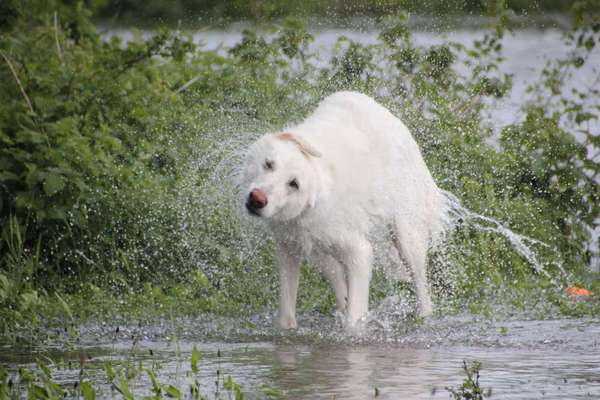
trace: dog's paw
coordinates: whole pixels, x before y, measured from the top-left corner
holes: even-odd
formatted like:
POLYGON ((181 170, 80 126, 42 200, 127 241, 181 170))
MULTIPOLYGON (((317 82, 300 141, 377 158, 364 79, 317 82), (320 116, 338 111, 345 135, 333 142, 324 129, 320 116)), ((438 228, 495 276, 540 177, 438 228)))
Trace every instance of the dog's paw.
POLYGON ((276 326, 281 329, 296 329, 297 327, 296 317, 284 316, 277 316, 275 322, 276 326))
POLYGON ((346 319, 346 314, 344 311, 336 310, 333 314, 335 325, 339 328, 345 327, 347 322, 346 319))
POLYGON ((367 331, 367 317, 365 316, 356 321, 346 320, 345 327, 346 334, 352 337, 362 337, 366 335, 367 331))
POLYGON ((418 304, 417 311, 418 317, 423 319, 431 317, 433 314, 433 307, 431 302, 427 302, 423 304, 418 304))

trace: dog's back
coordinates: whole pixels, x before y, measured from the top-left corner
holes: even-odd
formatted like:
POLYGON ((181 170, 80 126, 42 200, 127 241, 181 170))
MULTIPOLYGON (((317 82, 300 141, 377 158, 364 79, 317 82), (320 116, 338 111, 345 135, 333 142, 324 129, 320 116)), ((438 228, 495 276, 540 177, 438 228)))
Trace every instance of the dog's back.
POLYGON ((404 219, 414 229, 421 230, 428 240, 437 236, 444 229, 445 202, 422 157, 419 147, 405 125, 385 108, 366 95, 354 92, 338 92, 326 98, 313 113, 303 123, 292 129, 320 150, 324 157, 317 160, 331 176, 330 200, 353 208, 343 212, 364 213, 371 217, 379 217, 388 221, 393 216, 404 219))

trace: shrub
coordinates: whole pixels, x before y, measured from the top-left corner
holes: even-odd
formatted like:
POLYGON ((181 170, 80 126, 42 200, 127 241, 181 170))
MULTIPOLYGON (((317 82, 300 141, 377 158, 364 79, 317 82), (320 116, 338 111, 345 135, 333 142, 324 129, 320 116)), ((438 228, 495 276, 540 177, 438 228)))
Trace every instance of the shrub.
MULTIPOLYGON (((82 4, 66 7, 60 2, 26 2, 14 7, 6 32, 0 38, 0 220, 3 240, 0 245, 0 302, 8 319, 19 309, 34 310, 39 299, 54 291, 71 294, 73 302, 83 304, 77 293, 105 293, 137 301, 145 292, 152 301, 180 307, 188 312, 248 313, 274 306, 276 283, 273 255, 264 234, 240 223, 231 182, 239 162, 239 152, 255 135, 301 119, 327 94, 340 89, 360 90, 374 96, 409 124, 439 185, 455 194, 471 209, 503 221, 511 229, 546 242, 550 247, 536 248, 548 274, 537 276, 529 264, 512 251, 508 240, 470 226, 459 227, 447 246, 449 262, 457 268, 457 283, 441 283, 458 307, 480 303, 501 293, 524 305, 513 289, 527 294, 559 283, 591 281, 585 266, 590 260, 589 238, 599 209, 598 165, 585 149, 599 144, 588 121, 598 121, 597 90, 566 95, 569 74, 580 67, 600 37, 593 13, 583 13, 567 38, 577 55, 548 65, 539 83, 530 88, 541 97, 525 107, 526 119, 502 128, 497 148, 488 145, 492 131, 480 117, 486 99, 504 96, 511 89, 511 77, 498 72, 504 24, 469 48, 450 43, 426 48, 415 46, 403 14, 382 20, 381 42, 367 47, 341 37, 329 64, 318 68, 308 48, 311 37, 298 20, 286 20, 278 34, 267 36, 248 29, 240 42, 225 53, 197 49, 189 38, 164 30, 123 43, 119 38, 103 39, 90 21, 90 10, 82 4), (458 63, 464 63, 471 74, 465 77, 456 72, 458 63)), ((334 302, 321 277, 308 269, 303 276, 319 289, 314 293, 300 293, 302 309, 330 309, 334 302)), ((381 275, 376 275, 374 293, 381 297, 393 290, 381 275)))

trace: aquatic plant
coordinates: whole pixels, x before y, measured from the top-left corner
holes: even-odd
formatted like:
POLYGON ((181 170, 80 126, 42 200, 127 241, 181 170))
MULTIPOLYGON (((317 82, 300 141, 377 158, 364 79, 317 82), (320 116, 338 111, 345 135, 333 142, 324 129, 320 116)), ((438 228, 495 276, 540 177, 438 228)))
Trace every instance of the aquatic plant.
POLYGON ((449 387, 445 388, 450 392, 452 399, 459 400, 482 400, 491 395, 491 389, 486 397, 484 391, 481 387, 479 381, 480 375, 481 363, 477 361, 469 362, 463 361, 463 370, 466 375, 466 377, 461 385, 456 388, 449 387))
POLYGON ((202 376, 199 372, 199 351, 194 347, 190 360, 191 369, 186 374, 186 383, 182 383, 178 376, 174 379, 159 375, 161 371, 160 363, 152 362, 148 367, 132 353, 124 360, 106 362, 103 367, 104 376, 100 377, 87 365, 89 361, 85 359, 80 359, 78 375, 74 378, 66 381, 56 378, 56 373, 62 369, 70 369, 74 367, 70 360, 67 366, 55 363, 51 359, 47 359, 50 363, 39 361, 32 366, 9 370, 0 367, 0 400, 27 398, 44 400, 77 399, 91 400, 116 394, 125 400, 144 399, 188 398, 198 400, 209 400, 229 399, 244 400, 246 392, 258 393, 263 398, 281 398, 282 394, 280 390, 265 384, 255 388, 244 388, 229 375, 225 375, 217 369, 215 376, 202 376), (149 380, 141 380, 146 375, 149 380), (101 383, 105 380, 109 385, 101 383))

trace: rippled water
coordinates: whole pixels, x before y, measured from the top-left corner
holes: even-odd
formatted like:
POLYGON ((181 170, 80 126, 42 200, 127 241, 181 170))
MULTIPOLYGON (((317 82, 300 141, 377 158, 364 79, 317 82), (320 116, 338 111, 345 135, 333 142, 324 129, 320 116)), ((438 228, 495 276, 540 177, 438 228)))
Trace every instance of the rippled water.
MULTIPOLYGON (((121 327, 116 334, 114 325, 99 325, 81 328, 80 344, 67 352, 44 350, 6 353, 0 350, 0 363, 13 365, 21 364, 46 354, 56 361, 66 360, 63 367, 53 369, 53 379, 67 386, 79 381, 80 361, 85 360, 84 378, 94 381, 100 398, 114 395, 102 369, 104 362, 111 361, 118 366, 120 361, 145 369, 157 364, 159 382, 173 384, 184 389, 197 378, 205 394, 213 397, 218 369, 220 376, 232 376, 233 381, 242 385, 247 398, 264 398, 264 385, 280 389, 284 398, 362 399, 375 397, 375 389, 380 399, 449 399, 447 387, 459 385, 464 378, 461 362, 477 360, 482 363, 480 384, 494 399, 600 399, 600 319, 568 319, 541 321, 513 319, 497 322, 464 316, 434 319, 412 326, 405 332, 367 342, 337 336, 339 340, 333 343, 328 320, 313 320, 306 316, 299 323, 310 326, 295 332, 281 333, 268 328, 266 319, 255 323, 266 325, 229 331, 220 327, 220 332, 229 335, 227 340, 218 340, 218 332, 207 320, 179 321, 175 330, 170 324, 145 326, 121 327), (200 371, 197 377, 190 373, 190 354, 194 345, 201 351, 200 371)), ((137 396, 151 394, 151 382, 144 372, 130 380, 130 386, 137 396)))

